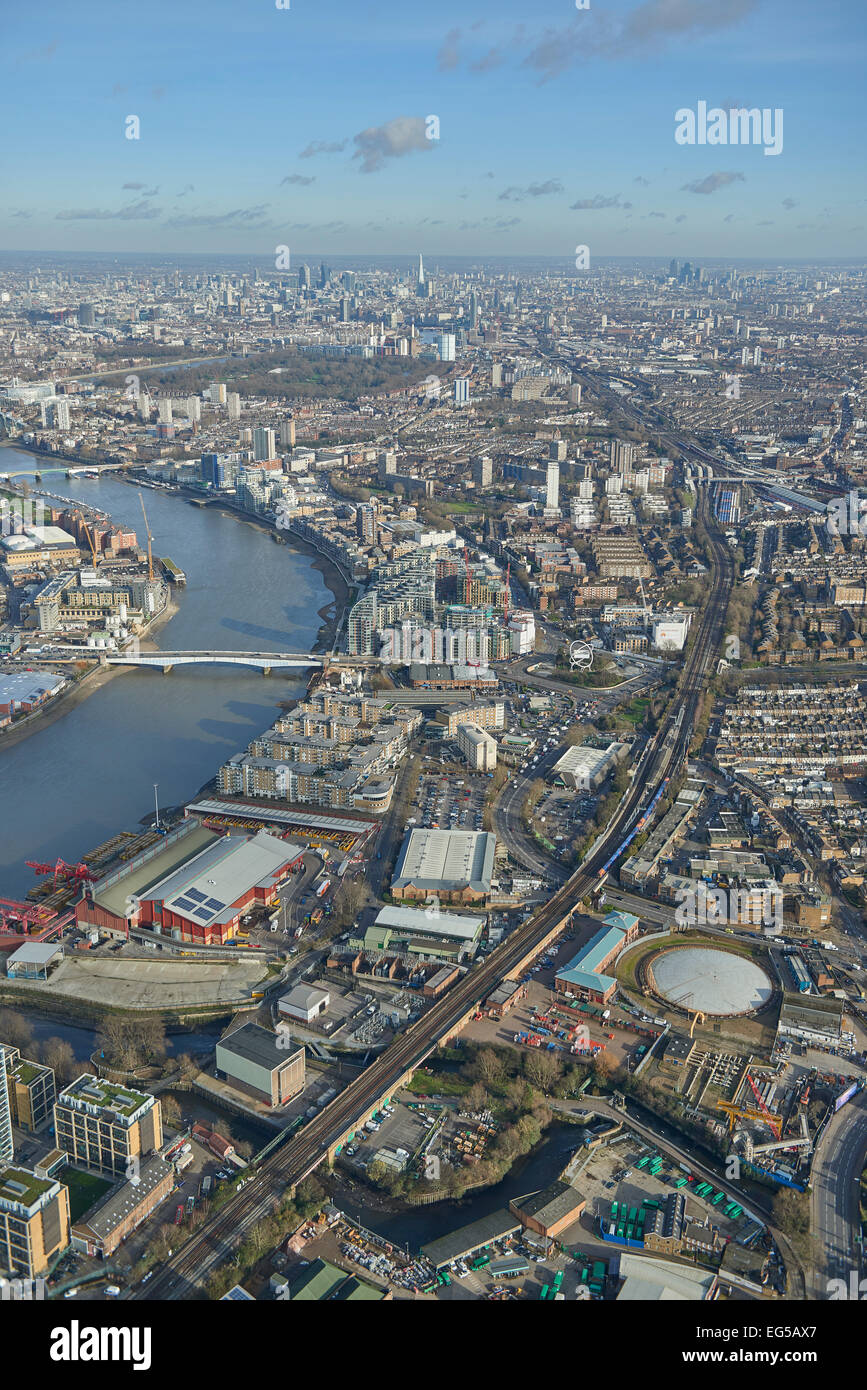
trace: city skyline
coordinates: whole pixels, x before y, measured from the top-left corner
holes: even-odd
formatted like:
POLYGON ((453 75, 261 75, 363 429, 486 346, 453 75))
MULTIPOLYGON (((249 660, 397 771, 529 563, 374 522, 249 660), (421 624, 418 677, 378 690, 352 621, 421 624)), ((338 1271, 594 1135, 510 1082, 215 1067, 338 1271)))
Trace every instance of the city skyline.
POLYGON ((240 17, 226 3, 189 5, 179 14, 160 1, 149 8, 147 28, 118 11, 94 7, 72 20, 56 2, 40 11, 39 29, 18 16, 8 23, 9 64, 0 106, 7 128, 27 131, 28 160, 2 156, 16 198, 0 220, 0 250, 273 256, 277 245, 304 245, 332 255, 534 255, 572 258, 579 243, 601 258, 638 256, 814 260, 858 256, 864 243, 864 200, 852 176, 864 134, 856 81, 864 50, 853 0, 839 0, 819 10, 803 1, 616 0, 583 10, 548 3, 529 20, 512 0, 492 14, 483 6, 467 16, 454 5, 413 20, 392 4, 363 13, 341 4, 327 24, 317 12, 268 6, 240 17), (779 114, 779 151, 770 159, 767 144, 679 145, 677 112, 737 108, 779 114))

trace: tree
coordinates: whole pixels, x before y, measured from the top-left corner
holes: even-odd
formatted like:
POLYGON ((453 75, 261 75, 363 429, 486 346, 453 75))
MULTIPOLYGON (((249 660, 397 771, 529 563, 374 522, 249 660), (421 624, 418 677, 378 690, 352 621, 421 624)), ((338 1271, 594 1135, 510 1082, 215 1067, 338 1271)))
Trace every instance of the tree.
POLYGON ((562 1065, 559 1059, 554 1055, 545 1051, 532 1051, 525 1058, 525 1072, 528 1079, 546 1093, 556 1084, 562 1072, 562 1065))
POLYGON ((489 1087, 500 1081, 503 1075, 503 1062, 492 1049, 488 1048, 480 1052, 476 1061, 477 1068, 480 1079, 489 1087))
POLYGON ((179 1128, 181 1121, 181 1113, 179 1104, 175 1097, 165 1092, 160 1098, 160 1101, 163 1121, 170 1128, 176 1130, 179 1128))
POLYGON ((0 1011, 0 1042, 19 1049, 23 1052, 32 1047, 33 1037, 32 1027, 25 1017, 13 1009, 5 1008, 0 1011))
POLYGON ((164 1058, 166 1054, 166 1040, 165 1027, 159 1018, 151 1016, 145 1018, 138 1023, 137 1028, 139 1050, 144 1059, 164 1058))
POLYGON ((81 1072, 81 1068, 76 1061, 72 1047, 66 1040, 56 1037, 51 1037, 44 1042, 41 1049, 42 1063, 53 1070, 56 1081, 61 1086, 68 1084, 81 1072))

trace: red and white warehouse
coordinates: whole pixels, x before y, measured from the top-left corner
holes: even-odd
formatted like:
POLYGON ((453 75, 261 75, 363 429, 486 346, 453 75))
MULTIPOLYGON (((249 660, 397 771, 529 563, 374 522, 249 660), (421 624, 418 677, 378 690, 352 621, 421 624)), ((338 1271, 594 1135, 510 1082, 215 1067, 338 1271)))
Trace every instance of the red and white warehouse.
POLYGON ((76 919, 81 929, 97 929, 125 939, 131 927, 140 927, 195 944, 220 945, 235 938, 242 915, 254 904, 270 905, 278 900, 278 888, 287 875, 300 868, 305 845, 265 833, 219 835, 193 822, 186 822, 163 840, 87 889, 76 909, 76 919))

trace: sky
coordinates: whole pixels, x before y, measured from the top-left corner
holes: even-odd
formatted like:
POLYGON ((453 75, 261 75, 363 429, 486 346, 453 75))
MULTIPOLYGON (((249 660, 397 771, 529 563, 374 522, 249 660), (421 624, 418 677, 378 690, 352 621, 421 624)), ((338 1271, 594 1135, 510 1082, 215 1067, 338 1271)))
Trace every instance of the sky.
POLYGON ((550 0, 447 0, 434 6, 414 0, 280 0, 148 0, 142 7, 115 0, 47 1, 5 15, 0 83, 0 250, 225 253, 272 257, 281 244, 295 254, 541 255, 571 258, 582 244, 594 255, 825 260, 863 257, 867 242, 863 81, 867 43, 866 0, 624 0, 550 0), (766 154, 763 144, 683 144, 675 140, 679 111, 697 111, 700 101, 726 115, 733 105, 775 112, 778 154, 766 154))

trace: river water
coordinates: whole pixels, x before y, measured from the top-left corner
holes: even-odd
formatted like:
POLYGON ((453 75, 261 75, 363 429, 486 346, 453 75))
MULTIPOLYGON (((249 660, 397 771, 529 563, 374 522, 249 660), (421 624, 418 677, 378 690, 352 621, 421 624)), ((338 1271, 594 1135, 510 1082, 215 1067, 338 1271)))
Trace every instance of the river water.
MULTIPOLYGON (((241 667, 177 667, 168 677, 156 670, 125 670, 55 722, 40 728, 10 749, 0 744, 0 895, 21 896, 36 880, 24 860, 73 862, 122 829, 135 830, 154 805, 153 783, 158 783, 161 807, 190 801, 226 758, 267 728, 279 714, 279 702, 302 695, 307 678, 265 677, 241 667)), ((228 514, 149 489, 142 490, 156 554, 170 557, 187 575, 187 587, 175 590, 180 610, 159 632, 155 641, 162 649, 311 651, 321 624, 320 610, 332 611, 333 597, 312 557, 274 543, 268 535, 228 514)), ((135 529, 141 543, 145 527, 136 488, 115 478, 70 480, 40 467, 45 490, 90 504, 135 529)), ((6 446, 0 452, 1 472, 36 471, 33 456, 6 446)))

